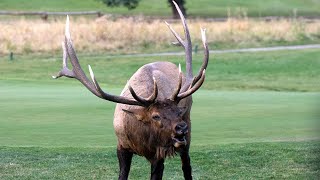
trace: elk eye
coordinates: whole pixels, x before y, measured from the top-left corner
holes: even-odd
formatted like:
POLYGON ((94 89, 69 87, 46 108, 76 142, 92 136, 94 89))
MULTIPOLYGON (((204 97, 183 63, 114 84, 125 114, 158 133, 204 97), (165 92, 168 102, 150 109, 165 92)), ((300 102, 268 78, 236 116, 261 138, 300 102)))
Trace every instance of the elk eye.
POLYGON ((158 115, 153 115, 152 117, 154 120, 158 121, 162 118, 158 115))

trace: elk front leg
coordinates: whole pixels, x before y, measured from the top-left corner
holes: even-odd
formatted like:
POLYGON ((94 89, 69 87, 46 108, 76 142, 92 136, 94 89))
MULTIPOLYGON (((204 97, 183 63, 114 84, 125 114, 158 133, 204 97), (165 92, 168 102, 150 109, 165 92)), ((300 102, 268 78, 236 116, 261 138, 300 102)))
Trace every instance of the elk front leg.
POLYGON ((180 155, 182 164, 182 168, 184 175, 185 180, 192 180, 192 169, 190 163, 189 151, 187 148, 183 150, 180 153, 180 155))
POLYGON ((127 180, 128 178, 129 173, 132 159, 133 155, 133 153, 126 149, 119 147, 117 149, 117 155, 119 162, 119 166, 120 170, 119 175, 119 180, 127 180))
POLYGON ((151 161, 151 178, 149 179, 154 180, 161 180, 163 175, 164 165, 164 159, 159 159, 161 160, 155 160, 151 161))

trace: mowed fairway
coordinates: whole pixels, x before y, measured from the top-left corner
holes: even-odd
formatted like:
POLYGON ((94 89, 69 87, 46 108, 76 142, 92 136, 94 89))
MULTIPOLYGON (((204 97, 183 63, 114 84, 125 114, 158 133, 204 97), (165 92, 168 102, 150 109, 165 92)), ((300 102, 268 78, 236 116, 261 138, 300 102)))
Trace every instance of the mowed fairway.
MULTIPOLYGON (((31 83, 1 82, 1 114, 0 141, 3 146, 20 146, 71 147, 95 147, 116 146, 116 141, 113 130, 113 118, 114 104, 98 99, 81 86, 42 84, 42 85, 31 83)), ((272 141, 302 141, 317 138, 316 122, 317 118, 316 110, 320 97, 319 93, 307 92, 250 92, 228 91, 213 91, 203 90, 195 93, 192 115, 192 145, 200 145, 230 143, 239 143, 272 141)), ((109 93, 120 94, 120 89, 109 88, 109 93)))
MULTIPOLYGON (((320 98, 319 88, 320 65, 320 54, 318 50, 302 50, 248 54, 244 53, 216 55, 211 59, 204 87, 194 95, 194 102, 192 112, 192 133, 191 156, 194 179, 258 179, 256 178, 316 179, 320 174, 319 112, 320 98)), ((116 155, 116 139, 112 126, 114 104, 97 98, 74 80, 67 79, 51 80, 49 75, 53 75, 62 66, 59 58, 45 58, 23 57, 10 62, 3 57, 0 61, 0 179, 117 179, 118 167, 116 155)), ((141 64, 154 61, 153 58, 105 59, 101 56, 81 59, 84 69, 87 64, 91 64, 103 86, 108 92, 120 94, 121 86, 141 64)), ((136 156, 133 161, 130 179, 148 179, 150 170, 149 165, 144 158, 136 156)), ((164 179, 183 179, 179 157, 166 160, 164 179)), ((159 60, 169 60, 175 63, 184 61, 182 57, 164 57, 159 60)), ((195 67, 199 65, 202 56, 196 56, 195 67)))

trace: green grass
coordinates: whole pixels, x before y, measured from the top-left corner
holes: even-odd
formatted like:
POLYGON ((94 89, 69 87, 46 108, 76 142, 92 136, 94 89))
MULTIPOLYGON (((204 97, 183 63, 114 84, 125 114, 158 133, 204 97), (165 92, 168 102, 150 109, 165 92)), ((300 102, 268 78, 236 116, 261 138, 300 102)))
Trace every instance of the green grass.
POLYGON ((265 1, 261 0, 247 0, 243 1, 235 0, 198 0, 200 1, 192 0, 187 0, 187 6, 190 10, 190 15, 210 16, 217 17, 226 16, 228 11, 230 11, 230 15, 235 16, 240 16, 245 14, 250 17, 277 16, 294 16, 294 12, 295 10, 298 16, 319 16, 318 10, 320 7, 320 0, 307 0, 303 1, 297 0, 269 0, 265 1))
MULTIPOLYGON (((37 83, 31 82, 25 83, 17 81, 9 82, 1 81, 0 114, 0 141, 3 146, 47 146, 51 147, 68 146, 93 147, 116 146, 116 141, 113 131, 112 119, 115 104, 98 99, 80 85, 50 84, 41 82, 37 83)), ((203 90, 194 95, 194 105, 192 113, 193 131, 193 145, 232 143, 239 143, 273 141, 301 140, 315 139, 318 134, 316 108, 320 99, 320 93, 255 92, 211 91, 203 90)), ((120 94, 120 89, 109 88, 109 93, 120 94)))
MULTIPOLYGON (((320 92, 319 94, 320 55, 318 50, 300 50, 298 51, 288 51, 253 53, 218 54, 213 56, 210 62, 204 87, 194 94, 194 100, 192 112, 192 128, 191 157, 194 179, 317 179, 320 174, 320 151, 319 136, 320 129, 319 112, 320 92)), ((0 59, 0 179, 116 179, 118 171, 116 152, 116 139, 112 124, 114 104, 98 99, 75 80, 65 79, 53 80, 49 77, 61 67, 60 57, 54 57, 18 56, 11 62, 5 56, 0 59)), ((113 94, 119 94, 126 81, 139 66, 148 62, 153 62, 152 58, 108 58, 79 55, 83 66, 91 64, 101 85, 113 94)), ((130 179, 148 179, 150 168, 148 162, 143 158, 135 156, 133 161, 130 179)), ((179 157, 166 160, 164 179, 183 179, 179 157)), ((160 60, 168 60, 176 63, 184 61, 182 57, 159 57, 160 60)), ((201 56, 195 56, 195 69, 200 65, 201 56)))
MULTIPOLYGON (((318 155, 320 152, 319 143, 313 141, 309 142, 266 143, 233 144, 223 145, 192 146, 190 155, 193 167, 193 173, 194 179, 316 179, 320 176, 319 166, 320 159, 318 155)), ((0 147, 0 166, 0 178, 3 179, 117 179, 118 167, 114 148, 40 148, 34 147, 30 148, 0 147)), ((149 179, 149 164, 142 158, 138 157, 134 157, 132 164, 131 173, 128 179, 149 179)), ((177 157, 165 161, 164 179, 183 179, 179 160, 177 157)))
MULTIPOLYGON (((187 0, 186 6, 189 14, 192 16, 221 17, 227 17, 229 9, 232 15, 242 15, 245 11, 248 16, 258 17, 263 16, 293 16, 296 10, 297 15, 310 16, 319 16, 320 0, 284 0, 280 1, 276 0, 270 0, 266 1, 258 0, 248 0, 244 1, 232 0, 187 0)), ((138 14, 162 16, 171 16, 171 11, 166 0, 141 0, 140 4, 135 10, 129 11, 125 7, 117 8, 109 8, 100 2, 95 0, 80 1, 76 0, 57 0, 53 1, 49 0, 31 0, 27 1, 19 0, 2 0, 0 3, 1 10, 25 10, 29 11, 33 10, 50 11, 71 11, 94 10, 100 10, 107 13, 124 14, 133 14, 138 15, 138 14)))
MULTIPOLYGON (((271 52, 247 53, 216 54, 211 56, 207 72, 207 79, 203 87, 204 89, 217 90, 261 90, 284 91, 320 91, 320 86, 319 82, 320 76, 320 53, 318 49, 312 50, 285 51, 271 52)), ((79 57, 84 69, 87 71, 87 64, 91 65, 99 81, 104 84, 103 87, 123 87, 126 82, 135 71, 144 64, 156 61, 170 61, 176 64, 181 63, 184 68, 184 57, 180 56, 157 57, 107 58, 103 56, 87 56, 79 54, 79 57)), ((0 58, 0 79, 7 80, 43 81, 55 83, 69 83, 74 84, 78 82, 67 79, 61 79, 57 82, 50 79, 52 75, 59 71, 62 65, 60 55, 55 55, 54 57, 18 56, 12 61, 9 61, 7 56, 0 58)), ((194 57, 194 67, 196 73, 202 60, 202 52, 199 55, 194 57)))
MULTIPOLYGON (((315 179, 319 174, 319 141, 311 141, 319 139, 319 114, 317 110, 320 97, 320 93, 256 92, 230 92, 201 90, 194 95, 194 103, 192 113, 192 134, 191 157, 195 179, 233 179, 280 178, 315 179)), ((112 117, 114 104, 97 99, 80 85, 74 85, 13 81, 8 82, 1 80, 0 85, 0 158, 0 179, 116 179, 118 171, 116 153, 116 140, 112 126, 112 117)), ((133 161, 130 179, 148 179, 149 165, 145 159, 136 156, 133 161)), ((178 157, 166 160, 166 165, 164 179, 183 179, 178 157)), ((111 93, 119 93, 120 89, 112 89, 111 93)))

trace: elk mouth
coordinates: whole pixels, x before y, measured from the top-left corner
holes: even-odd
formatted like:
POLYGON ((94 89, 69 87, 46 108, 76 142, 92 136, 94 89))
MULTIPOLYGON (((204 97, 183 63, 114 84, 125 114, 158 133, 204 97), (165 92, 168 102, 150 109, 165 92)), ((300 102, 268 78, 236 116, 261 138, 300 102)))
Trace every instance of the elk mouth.
POLYGON ((177 148, 183 147, 187 145, 186 135, 188 134, 188 126, 186 122, 182 121, 174 125, 172 136, 173 144, 174 147, 177 148))
POLYGON ((187 136, 188 130, 182 130, 184 131, 179 131, 175 133, 172 137, 174 147, 177 148, 183 147, 187 145, 186 134, 187 136))
POLYGON ((180 148, 180 147, 188 145, 187 144, 186 137, 184 136, 174 136, 176 137, 172 137, 174 147, 176 148, 180 148))

